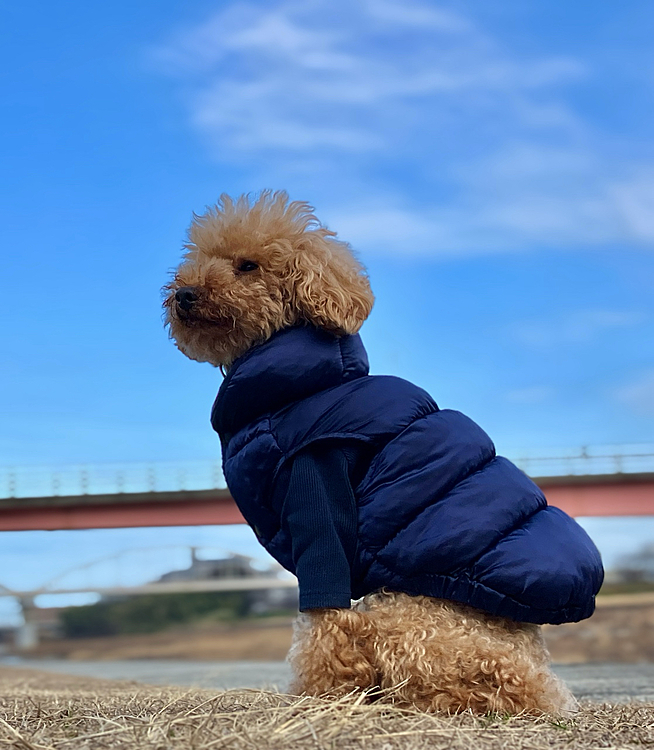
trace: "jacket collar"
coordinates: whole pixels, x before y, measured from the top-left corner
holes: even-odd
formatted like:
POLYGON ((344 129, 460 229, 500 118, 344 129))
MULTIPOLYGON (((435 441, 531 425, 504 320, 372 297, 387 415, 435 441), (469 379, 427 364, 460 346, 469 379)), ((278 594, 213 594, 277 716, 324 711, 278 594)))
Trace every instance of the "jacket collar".
POLYGON ((212 409, 211 422, 224 444, 239 430, 255 419, 269 413, 273 413, 292 403, 308 397, 318 392, 367 375, 369 367, 366 351, 358 334, 339 337, 311 326, 282 329, 265 342, 255 346, 234 362, 223 381, 212 409))

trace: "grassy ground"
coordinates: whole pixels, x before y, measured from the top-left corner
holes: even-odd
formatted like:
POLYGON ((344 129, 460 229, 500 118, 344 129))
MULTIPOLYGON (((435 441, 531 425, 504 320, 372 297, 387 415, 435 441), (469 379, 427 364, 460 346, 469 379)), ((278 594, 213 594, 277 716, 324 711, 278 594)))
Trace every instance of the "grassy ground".
POLYGON ((553 750, 573 748, 581 750, 641 748, 654 746, 654 704, 634 704, 615 706, 585 704, 574 718, 564 720, 547 718, 513 717, 432 716, 398 709, 390 705, 364 704, 359 697, 335 701, 291 697, 263 691, 190 691, 51 675, 31 671, 7 669, 0 678, 0 745, 23 750, 216 750, 220 748, 258 750, 296 750, 426 750, 474 748, 480 750, 553 750))

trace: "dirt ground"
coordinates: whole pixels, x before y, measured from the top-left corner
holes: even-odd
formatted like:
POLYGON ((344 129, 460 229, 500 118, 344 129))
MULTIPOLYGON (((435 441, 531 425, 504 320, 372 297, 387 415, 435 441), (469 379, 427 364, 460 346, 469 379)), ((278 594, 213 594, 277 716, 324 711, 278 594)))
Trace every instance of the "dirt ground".
POLYGON ((193 750, 243 749, 270 750, 335 750, 460 750, 471 748, 482 750, 547 750, 613 748, 628 749, 654 746, 654 704, 601 705, 586 703, 571 718, 446 715, 423 714, 393 707, 391 695, 370 704, 363 695, 337 700, 293 697, 259 690, 219 692, 177 689, 48 674, 31 670, 5 669, 0 677, 0 744, 18 750, 193 750))
MULTIPOLYGON (((245 622, 229 625, 210 625, 167 631, 155 634, 52 641, 42 643, 29 657, 62 658, 81 660, 151 659, 171 659, 255 661, 279 661, 284 659, 290 645, 292 632, 292 620, 288 618, 245 622)), ((544 632, 554 661, 562 663, 609 662, 654 662, 654 597, 625 596, 606 597, 606 601, 601 601, 593 617, 580 623, 544 627, 544 632)))
POLYGON ((616 663, 620 662, 629 663, 654 662, 654 597, 650 595, 641 595, 609 596, 598 599, 598 606, 594 615, 585 621, 557 626, 545 626, 544 633, 554 662, 562 663, 609 662, 616 663))
POLYGON ((63 658, 79 660, 160 659, 177 659, 231 661, 283 661, 290 646, 292 634, 292 618, 276 618, 270 620, 248 621, 232 624, 212 624, 172 629, 157 633, 106 637, 55 640, 42 642, 37 649, 29 653, 30 658, 63 658))

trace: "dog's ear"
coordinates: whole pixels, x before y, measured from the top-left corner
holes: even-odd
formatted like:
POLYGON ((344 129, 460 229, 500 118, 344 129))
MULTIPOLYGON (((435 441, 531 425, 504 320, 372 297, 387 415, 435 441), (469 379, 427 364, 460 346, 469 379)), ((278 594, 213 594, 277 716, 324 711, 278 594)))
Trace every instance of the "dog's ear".
POLYGON ((308 231, 297 243, 291 261, 290 275, 292 303, 297 312, 298 320, 304 320, 318 327, 340 335, 356 333, 368 316, 375 302, 364 267, 357 261, 346 244, 334 239, 334 234, 322 227, 318 230, 308 231))

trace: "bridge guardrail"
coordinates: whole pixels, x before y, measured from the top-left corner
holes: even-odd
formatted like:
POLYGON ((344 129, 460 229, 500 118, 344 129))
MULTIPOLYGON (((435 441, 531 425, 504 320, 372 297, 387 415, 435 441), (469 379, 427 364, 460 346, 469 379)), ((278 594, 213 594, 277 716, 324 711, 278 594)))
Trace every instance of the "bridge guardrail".
MULTIPOLYGON (((128 494, 221 489, 226 488, 220 461, 202 461, 104 464, 82 464, 58 466, 0 466, 0 498, 43 497, 128 494)), ((509 457, 526 473, 533 477, 555 477, 619 474, 654 473, 654 445, 624 445, 620 446, 590 446, 579 449, 543 451, 529 454, 508 453, 509 457)))
POLYGON ((515 454, 508 456, 526 473, 532 477, 555 477, 654 473, 654 445, 639 445, 607 446, 589 446, 574 450, 539 452, 519 455, 515 454))
POLYGON ((149 493, 192 490, 226 489, 220 461, 194 461, 188 462, 65 465, 60 467, 33 466, 0 467, 0 498, 43 497, 126 494, 131 493, 149 493))

